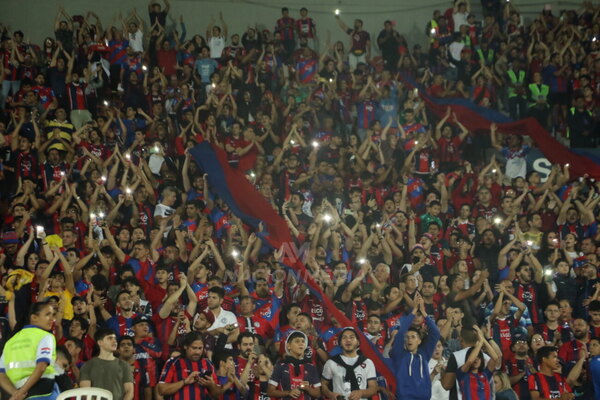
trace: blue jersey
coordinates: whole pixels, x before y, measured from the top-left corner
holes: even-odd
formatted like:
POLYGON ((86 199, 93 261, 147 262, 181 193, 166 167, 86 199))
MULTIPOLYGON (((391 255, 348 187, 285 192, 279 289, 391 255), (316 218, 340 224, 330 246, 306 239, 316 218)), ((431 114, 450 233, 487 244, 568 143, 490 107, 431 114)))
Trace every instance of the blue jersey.
POLYGON ((379 103, 376 115, 377 115, 377 119, 381 122, 382 126, 386 126, 391 121, 390 127, 394 128, 398 128, 397 118, 399 110, 399 106, 398 102, 396 98, 390 98, 386 99, 382 99, 379 103))
POLYGON ((195 64, 195 69, 201 79, 202 83, 210 83, 210 75, 217 69, 218 63, 213 59, 207 58, 205 59, 198 59, 195 64))

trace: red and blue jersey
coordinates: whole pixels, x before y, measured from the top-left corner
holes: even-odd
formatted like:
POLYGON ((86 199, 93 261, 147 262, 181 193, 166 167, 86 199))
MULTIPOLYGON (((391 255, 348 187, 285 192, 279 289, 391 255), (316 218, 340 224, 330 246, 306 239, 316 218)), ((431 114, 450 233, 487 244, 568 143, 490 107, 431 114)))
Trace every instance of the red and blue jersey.
POLYGON ((213 223, 216 235, 217 238, 221 238, 229 227, 230 226, 227 213, 223 211, 218 207, 214 207, 210 215, 211 222, 213 223))
POLYGON ((317 72, 318 66, 318 60, 311 58, 307 58, 305 59, 300 59, 296 64, 296 68, 299 74, 299 79, 301 83, 310 83, 314 78, 317 72))
MULTIPOLYGON (((163 383, 175 383, 184 380, 194 372, 199 372, 201 376, 211 378, 216 384, 218 381, 212 363, 208 360, 204 358, 200 360, 195 361, 182 357, 178 357, 167 362, 164 367, 160 376, 159 382, 163 383)), ((179 391, 169 396, 164 396, 165 400, 204 400, 210 398, 207 388, 197 383, 184 386, 179 391)))
POLYGON ((111 64, 123 66, 125 63, 127 58, 127 54, 126 50, 130 43, 126 40, 119 41, 115 40, 111 40, 109 43, 109 51, 108 60, 111 64))
POLYGON ((277 20, 277 25, 275 29, 278 32, 280 32, 282 40, 294 40, 294 30, 295 22, 293 18, 289 17, 283 17, 277 20))
POLYGON ((43 105, 46 110, 55 98, 54 93, 51 88, 43 86, 34 86, 32 89, 38 96, 40 103, 43 105))
POLYGON ((456 373, 463 400, 486 400, 491 399, 491 391, 490 382, 492 378, 492 372, 485 368, 483 372, 469 372, 465 373, 458 369, 456 373))
POLYGON ((547 399, 559 399, 563 393, 571 393, 572 391, 568 384, 560 374, 555 373, 549 376, 548 376, 539 372, 528 377, 529 390, 539 392, 539 397, 547 399))
POLYGON ((571 330, 568 324, 564 325, 559 325, 556 330, 551 329, 545 324, 539 324, 535 326, 535 332, 541 335, 546 342, 554 342, 556 336, 558 335, 560 339, 559 340, 564 343, 572 340, 571 334, 572 336, 571 330))
POLYGON ((147 375, 148 385, 153 388, 157 382, 159 372, 158 372, 156 360, 160 359, 162 355, 162 346, 158 339, 154 337, 148 337, 136 342, 134 346, 135 351, 134 358, 147 375))
POLYGON ((269 294, 267 298, 260 297, 253 293, 252 292, 252 297, 255 303, 255 309, 254 313, 267 321, 271 321, 278 314, 282 304, 282 300, 273 294, 269 294))
POLYGON ((129 73, 134 72, 135 72, 137 76, 141 79, 143 75, 142 64, 140 57, 136 56, 129 56, 127 57, 126 57, 124 65, 127 69, 129 73))
POLYGON ((518 280, 514 280, 513 285, 515 289, 515 296, 526 305, 530 315, 531 320, 534 325, 543 322, 543 318, 539 308, 538 301, 538 296, 536 284, 532 283, 525 284, 521 284, 518 280))
POLYGON ((511 354, 512 333, 514 329, 518 326, 518 322, 513 315, 509 315, 503 319, 497 318, 494 322, 492 328, 492 334, 495 341, 501 348, 504 355, 511 354))
POLYGON ((420 123, 418 122, 414 122, 416 123, 402 125, 402 127, 407 137, 407 138, 411 138, 417 134, 426 132, 426 130, 424 126, 420 123))
POLYGON ((365 100, 356 104, 357 118, 357 127, 360 129, 369 129, 371 124, 376 118, 377 106, 377 102, 370 100, 365 100))
POLYGON ((70 110, 86 110, 88 109, 85 91, 87 84, 83 83, 72 83, 67 84, 67 93, 69 104, 70 110))
POLYGON ((322 327, 322 326, 325 321, 325 315, 326 311, 323 306, 323 302, 318 299, 312 294, 307 294, 303 299, 301 305, 302 311, 308 313, 312 317, 313 323, 318 332, 322 327))
POLYGON ((311 38, 315 37, 315 24, 313 19, 309 17, 301 18, 296 21, 296 28, 299 33, 302 37, 311 38))
POLYGON ((276 58, 273 53, 268 53, 263 57, 264 65, 264 71, 267 73, 271 74, 275 72, 276 62, 276 58))
POLYGON ((425 199, 423 187, 424 187, 424 182, 420 178, 416 177, 409 177, 407 184, 407 188, 410 202, 412 207, 418 210, 424 209, 424 199, 425 199))
POLYGON ((59 182, 64 174, 66 174, 69 168, 68 164, 64 162, 59 163, 61 164, 53 165, 47 161, 42 165, 43 185, 45 191, 49 189, 52 181, 59 182))
POLYGON ((507 372, 510 377, 518 375, 525 373, 525 376, 519 381, 512 386, 513 389, 516 393, 519 399, 525 400, 529 400, 531 398, 529 390, 528 382, 528 378, 530 374, 528 364, 533 365, 533 360, 528 356, 524 359, 518 359, 511 353, 510 358, 507 359, 505 363, 507 372))
POLYGON ((139 260, 128 255, 126 255, 123 264, 127 264, 131 266, 134 270, 136 278, 140 281, 145 280, 143 281, 149 282, 153 281, 154 277, 154 262, 149 258, 145 261, 139 260))
POLYGON ((320 335, 321 340, 324 342, 325 347, 331 357, 341 353, 341 349, 338 344, 338 338, 340 331, 341 333, 342 328, 334 327, 330 327, 322 332, 320 335))
POLYGON ((432 155, 428 148, 424 148, 423 150, 417 151, 414 157, 415 168, 415 172, 422 174, 427 174, 431 172, 431 165, 433 160, 432 155))
POLYGON ((111 329, 115 332, 118 338, 125 336, 129 336, 133 337, 134 335, 132 328, 133 324, 133 320, 136 316, 135 314, 129 318, 124 317, 119 314, 117 314, 106 321, 106 326, 111 329))
MULTIPOLYGON (((240 393, 236 386, 232 385, 229 389, 225 390, 225 392, 216 399, 220 400, 240 400, 240 393)), ((222 386, 223 386, 229 382, 228 377, 226 376, 217 376, 217 383, 222 386)))
POLYGON ((248 382, 249 389, 246 398, 249 400, 269 400, 272 398, 267 395, 268 381, 262 381, 258 378, 248 382))
POLYGON ((208 307, 207 303, 208 293, 208 284, 205 283, 195 282, 190 286, 196 295, 198 302, 198 309, 202 310, 207 308, 208 307))
POLYGON ((589 351, 589 344, 587 345, 575 339, 568 342, 562 344, 558 352, 558 358, 562 361, 564 369, 568 371, 573 367, 579 358, 580 351, 583 346, 587 346, 589 351))
POLYGON ((16 160, 16 170, 17 178, 31 178, 35 180, 39 177, 40 171, 39 160, 37 156, 34 151, 26 152, 19 151, 16 160))

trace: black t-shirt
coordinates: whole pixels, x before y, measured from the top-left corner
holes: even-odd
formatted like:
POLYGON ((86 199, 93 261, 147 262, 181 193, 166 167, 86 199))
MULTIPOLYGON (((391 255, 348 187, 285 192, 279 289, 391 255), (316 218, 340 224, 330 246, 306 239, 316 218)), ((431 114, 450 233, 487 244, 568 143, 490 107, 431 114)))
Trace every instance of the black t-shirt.
POLYGON ((158 23, 163 27, 165 27, 167 14, 164 10, 159 12, 149 12, 150 22, 151 27, 158 19, 158 23))

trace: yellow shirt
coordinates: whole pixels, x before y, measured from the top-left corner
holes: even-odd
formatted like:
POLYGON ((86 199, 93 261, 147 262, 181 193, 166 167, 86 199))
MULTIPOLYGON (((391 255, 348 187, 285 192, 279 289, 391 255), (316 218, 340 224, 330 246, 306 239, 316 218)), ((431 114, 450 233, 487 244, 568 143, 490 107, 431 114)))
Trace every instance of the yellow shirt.
POLYGON ((56 296, 62 299, 61 295, 64 295, 64 310, 63 319, 72 320, 74 316, 73 306, 71 301, 74 295, 67 290, 60 292, 54 292, 47 290, 41 297, 42 300, 47 297, 56 296))

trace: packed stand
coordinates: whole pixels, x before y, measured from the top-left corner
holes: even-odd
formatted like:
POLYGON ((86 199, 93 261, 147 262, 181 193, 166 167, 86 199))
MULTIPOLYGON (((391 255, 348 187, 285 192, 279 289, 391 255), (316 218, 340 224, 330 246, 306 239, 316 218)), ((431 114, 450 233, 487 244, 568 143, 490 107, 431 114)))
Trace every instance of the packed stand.
POLYGON ((495 125, 476 136, 450 108, 439 117, 427 109, 418 89, 408 90, 402 78, 415 78, 432 97, 466 99, 517 118, 533 116, 554 136, 578 148, 598 145, 598 102, 600 98, 600 8, 586 2, 579 10, 562 10, 557 17, 548 6, 527 26, 512 2, 482 1, 483 19, 470 13, 470 3, 461 0, 426 23, 427 44, 410 46, 390 20, 373 40, 359 19, 348 27, 339 11, 320 24, 341 27, 350 41, 329 43, 304 7, 297 17, 285 7, 273 30, 250 27, 243 33, 227 26, 224 14, 212 19, 204 35, 189 36, 183 16, 175 21, 168 3, 149 2, 147 20, 135 10, 105 23, 94 12, 74 17, 61 7, 54 20, 54 34, 38 46, 4 25, 2 40, 2 121, 0 127, 2 224, 0 345, 0 387, 14 400, 34 397, 49 399, 74 386, 107 388, 118 399, 326 399, 593 399, 600 395, 600 265, 597 223, 600 183, 588 178, 570 176, 569 165, 554 165, 546 178, 527 166, 526 157, 535 145, 525 136, 503 135, 495 125), (254 229, 232 213, 225 199, 217 197, 189 149, 205 141, 226 153, 229 165, 240 170, 288 224, 294 242, 275 250, 269 244, 265 223, 254 229), (391 383, 358 346, 363 334, 397 377, 391 383), (314 281, 357 328, 344 327, 328 310, 306 280, 314 281), (282 264, 300 256, 311 277, 294 275, 282 264))

